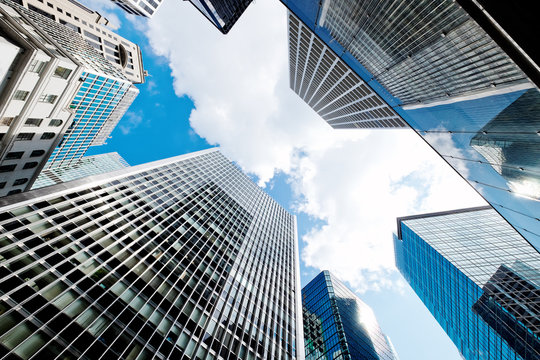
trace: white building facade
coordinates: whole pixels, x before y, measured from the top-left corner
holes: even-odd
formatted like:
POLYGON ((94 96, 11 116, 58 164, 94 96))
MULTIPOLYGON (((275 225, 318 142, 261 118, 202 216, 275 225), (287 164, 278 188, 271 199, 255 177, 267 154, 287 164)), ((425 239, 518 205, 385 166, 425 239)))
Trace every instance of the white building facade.
POLYGON ((79 86, 78 79, 83 70, 76 60, 35 27, 29 19, 14 11, 10 7, 0 4, 0 27, 3 34, 0 38, 0 50, 2 54, 0 76, 0 196, 21 192, 29 189, 43 167, 54 148, 61 140, 69 125, 73 115, 70 104, 79 86))
POLYGON ((70 28, 83 36, 88 43, 98 51, 117 68, 134 84, 144 83, 146 74, 143 67, 142 53, 139 46, 128 40, 120 36, 107 27, 109 21, 97 12, 90 9, 75 0, 17 0, 18 3, 28 9, 34 11, 70 28))
POLYGON ((8 1, 0 0, 3 10, 10 15, 4 17, 5 23, 12 23, 14 37, 21 33, 28 38, 24 31, 30 31, 35 43, 49 44, 49 55, 46 55, 47 46, 43 45, 44 59, 58 57, 61 64, 52 63, 48 68, 38 62, 27 61, 28 70, 20 69, 16 60, 17 46, 6 40, 2 42, 9 56, 4 58, 5 76, 2 85, 6 98, 2 103, 4 107, 0 132, 2 136, 2 155, 4 160, 10 160, 0 170, 1 177, 4 188, 0 195, 6 195, 12 191, 20 192, 29 189, 42 168, 49 169, 74 164, 84 155, 89 146, 103 144, 138 93, 138 89, 124 76, 121 70, 106 59, 79 34, 41 14, 8 1), (43 156, 36 166, 36 160, 26 161, 28 156, 33 158, 43 156), (33 169, 32 174, 26 171, 23 178, 17 171, 33 169), (70 91, 63 94, 62 85, 70 91), (24 108, 33 112, 19 112, 24 108), (35 141, 36 145, 31 145, 30 141, 35 141), (51 88, 44 87, 47 83, 51 88))

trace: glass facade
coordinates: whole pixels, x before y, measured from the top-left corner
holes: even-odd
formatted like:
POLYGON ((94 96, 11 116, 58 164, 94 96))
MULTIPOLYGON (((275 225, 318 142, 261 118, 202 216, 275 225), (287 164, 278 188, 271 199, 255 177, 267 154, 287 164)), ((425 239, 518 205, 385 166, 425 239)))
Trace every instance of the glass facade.
POLYGON ((306 360, 393 360, 398 359, 387 337, 383 334, 371 309, 340 281, 327 271, 323 271, 302 289, 302 296, 304 327, 304 340, 306 360))
POLYGON ((252 1, 253 0, 189 0, 213 25, 224 34, 228 33, 230 30, 252 1))
POLYGON ((540 93, 523 72, 471 16, 455 1, 448 0, 435 2, 423 0, 406 1, 388 0, 372 1, 330 0, 319 1, 311 0, 282 0, 292 13, 365 82, 366 87, 375 92, 405 122, 411 127, 490 203, 527 241, 540 251, 540 203, 538 199, 540 179, 537 154, 540 146, 538 103, 540 93))
POLYGON ((98 155, 86 156, 79 160, 78 162, 71 166, 62 167, 50 170, 43 170, 38 177, 32 186, 32 190, 43 187, 66 182, 89 176, 110 172, 128 167, 129 165, 118 153, 112 152, 98 155))
POLYGON ((0 356, 12 359, 156 359, 302 359, 303 347, 301 322, 297 320, 300 298, 298 283, 298 260, 296 244, 296 220, 216 150, 212 149, 124 169, 113 173, 93 176, 0 199, 0 292, 0 356))
POLYGON ((457 347, 466 360, 492 359, 496 360, 522 359, 531 360, 540 358, 540 254, 490 208, 484 207, 398 218, 398 234, 395 238, 396 266, 457 347))
POLYGON ((345 128, 384 128, 407 127, 406 123, 370 88, 306 26, 295 16, 289 12, 288 21, 290 87, 331 126, 336 129, 345 128))
POLYGON ((138 91, 130 82, 89 73, 84 73, 81 77, 82 83, 71 105, 75 113, 72 126, 67 131, 62 140, 54 150, 43 169, 53 169, 73 165, 79 161, 91 145, 97 145, 103 141, 96 143, 96 139, 100 140, 107 136, 103 135, 105 131, 109 135, 134 99, 132 95, 134 88, 137 95, 138 91))

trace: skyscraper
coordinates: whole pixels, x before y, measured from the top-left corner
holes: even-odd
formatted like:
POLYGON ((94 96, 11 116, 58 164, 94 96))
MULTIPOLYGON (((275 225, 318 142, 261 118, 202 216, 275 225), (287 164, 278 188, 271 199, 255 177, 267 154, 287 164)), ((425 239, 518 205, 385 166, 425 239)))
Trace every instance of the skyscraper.
POLYGON ((305 351, 307 360, 337 359, 348 360, 393 360, 397 359, 389 340, 382 332, 372 310, 339 280, 327 271, 323 271, 302 289, 302 301, 303 307, 305 351))
POLYGON ((0 197, 29 189, 43 167, 52 151, 61 140, 70 125, 72 114, 69 106, 79 85, 78 79, 84 68, 70 53, 49 38, 42 35, 39 28, 33 22, 5 4, 0 3, 0 50, 1 54, 0 69, 0 197))
POLYGON ((31 188, 34 189, 70 181, 89 176, 96 175, 122 169, 130 165, 116 152, 115 152, 83 157, 78 162, 73 165, 49 170, 43 170, 39 175, 31 188))
POLYGON ((336 129, 345 128, 386 128, 407 127, 406 123, 342 60, 293 14, 288 11, 289 64, 290 70, 290 87, 331 126, 336 129))
POLYGON ((539 27, 535 17, 535 10, 537 3, 533 0, 528 0, 520 2, 520 6, 516 9, 509 3, 485 0, 456 0, 467 12, 474 19, 479 23, 482 27, 497 43, 520 67, 537 86, 540 86, 540 53, 537 47, 534 34, 538 33, 539 27))
POLYGON ((73 124, 67 131, 62 141, 55 149, 51 155, 44 169, 52 169, 76 164, 91 146, 103 145, 107 139, 138 94, 140 90, 126 81, 85 72, 81 78, 82 84, 71 105, 75 113, 73 124))
MULTIPOLYGON (((79 87, 72 102, 69 107, 74 114, 68 125, 66 133, 58 145, 51 154, 44 168, 49 169, 74 164, 84 155, 89 146, 103 144, 138 93, 138 89, 127 80, 120 70, 106 59, 78 33, 35 11, 29 10, 9 1, 0 0, 3 3, 12 7, 19 14, 17 18, 26 19, 39 29, 40 36, 45 36, 64 50, 82 67, 83 71, 77 82, 79 87)), ((54 102, 56 98, 43 94, 44 101, 54 102)))
MULTIPOLYGON (((313 79, 305 88, 293 89, 327 120, 339 114, 331 104, 324 109, 325 102, 317 104, 312 100, 308 85, 313 88, 326 82, 321 76, 331 75, 326 63, 334 55, 364 82, 363 86, 378 95, 382 104, 375 102, 372 107, 390 108, 397 117, 394 121, 407 123, 464 178, 528 241, 540 251, 540 225, 538 221, 540 210, 540 174, 529 156, 515 157, 517 149, 538 148, 540 139, 535 123, 540 91, 531 80, 531 58, 519 62, 513 52, 519 46, 504 34, 495 36, 490 25, 471 16, 460 4, 471 2, 446 0, 437 2, 421 0, 406 1, 388 0, 373 2, 345 0, 301 1, 281 0, 301 22, 300 28, 307 28, 325 45, 321 47, 307 35, 304 45, 290 52, 290 69, 296 59, 307 62, 302 73, 291 71, 291 86, 304 85, 306 80, 313 79), (532 114, 525 119, 517 109, 526 109, 532 114), (503 117, 508 125, 496 128, 487 124, 500 124, 503 117), (320 56, 319 52, 326 54, 330 50, 329 56, 320 56)), ((352 108, 350 95, 359 82, 341 81, 342 90, 328 93, 329 102, 341 95, 335 102, 341 111, 352 108)))
POLYGON ((252 1, 253 0, 189 0, 213 25, 224 34, 227 34, 252 1))
POLYGON ((143 63, 141 51, 139 46, 115 33, 108 28, 109 21, 97 12, 74 0, 55 0, 53 3, 40 0, 17 0, 19 4, 48 18, 66 26, 78 33, 95 49, 114 66, 121 71, 126 78, 135 84, 144 83, 146 74, 143 67, 143 63))
POLYGON ((215 149, 211 149, 47 187, 0 199, 0 256, 0 284, 2 295, 0 302, 0 355, 39 359, 88 357, 105 359, 134 358, 158 358, 303 359, 303 350, 296 228, 296 220, 215 149))
POLYGON ((481 207, 398 218, 398 234, 394 238, 397 267, 423 302, 446 332, 466 360, 515 359, 531 360, 540 358, 540 254, 529 244, 490 207, 481 207))
POLYGON ((112 0, 113 2, 129 14, 141 16, 150 18, 152 17, 161 4, 162 0, 138 0, 112 0))

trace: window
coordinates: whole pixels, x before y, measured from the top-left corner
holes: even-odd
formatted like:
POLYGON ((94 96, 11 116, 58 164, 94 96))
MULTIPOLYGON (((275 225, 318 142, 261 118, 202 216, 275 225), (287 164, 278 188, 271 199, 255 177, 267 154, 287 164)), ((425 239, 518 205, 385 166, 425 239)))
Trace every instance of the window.
POLYGON ((30 126, 37 127, 41 125, 42 119, 32 118, 28 118, 25 123, 25 126, 30 126))
POLYGON ((14 117, 4 117, 0 119, 0 126, 10 126, 12 122, 14 119, 14 117))
POLYGON ((47 5, 52 8, 54 8, 53 4, 52 4, 48 2, 47 1, 47 5))
POLYGON ((42 61, 35 59, 37 60, 33 60, 29 68, 29 72, 32 72, 40 74, 44 68, 46 64, 46 62, 42 61))
POLYGON ((101 38, 92 33, 85 30, 83 32, 85 36, 97 42, 101 42, 101 38))
POLYGON ((16 152, 8 152, 5 158, 7 160, 17 159, 21 159, 24 153, 23 151, 20 151, 16 152))
POLYGON ((57 127, 62 125, 63 121, 59 119, 54 119, 50 120, 50 121, 48 126, 53 127, 57 127))
MULTIPOLYGON (((29 9, 36 12, 53 20, 54 22, 55 20, 55 16, 41 9, 30 4, 28 4, 28 9, 29 9)), ((40 2, 42 2, 41 0, 40 2)))
POLYGON ((46 140, 51 139, 55 137, 56 133, 50 132, 46 132, 42 134, 41 139, 42 140, 46 140))
POLYGON ((80 28, 77 26, 65 21, 61 19, 60 18, 60 23, 74 30, 75 31, 80 33, 80 28))
POLYGON ((14 181, 13 186, 16 186, 24 184, 28 182, 28 178, 19 178, 14 181))
POLYGON ((51 104, 55 102, 58 96, 56 95, 46 94, 44 94, 40 96, 39 101, 42 102, 51 103, 51 104))
POLYGON ((17 90, 14 95, 13 99, 16 100, 20 100, 25 101, 29 94, 29 91, 17 90))
POLYGON ((29 163, 25 163, 25 166, 24 164, 23 169, 29 169, 37 167, 38 163, 39 162, 27 162, 29 163))
POLYGON ((6 133, 0 133, 0 140, 2 140, 5 134, 6 133))
POLYGON ((54 76, 60 77, 64 79, 67 79, 73 70, 65 68, 64 67, 58 66, 55 71, 54 76))
POLYGON ((33 139, 34 135, 34 133, 19 133, 16 138, 15 140, 20 141, 29 141, 33 139))
POLYGON ((11 195, 19 193, 23 192, 22 191, 21 189, 17 189, 9 191, 7 195, 11 195))
POLYGON ((43 150, 33 150, 30 156, 31 157, 37 157, 41 156, 46 152, 43 150))
POLYGON ((6 165, 0 166, 0 173, 6 172, 10 172, 14 170, 15 170, 16 166, 15 164, 11 165, 6 165))
POLYGON ((1 189, 5 188, 6 182, 0 182, 0 189, 1 189))

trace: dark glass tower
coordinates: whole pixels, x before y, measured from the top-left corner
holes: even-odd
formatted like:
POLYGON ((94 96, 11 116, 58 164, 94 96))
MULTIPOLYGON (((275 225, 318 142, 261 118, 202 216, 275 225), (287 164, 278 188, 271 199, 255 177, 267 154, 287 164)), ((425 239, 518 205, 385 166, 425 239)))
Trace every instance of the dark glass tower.
POLYGON ((89 177, 0 199, 0 357, 12 359, 279 359, 302 359, 303 355, 300 297, 295 218, 281 207, 215 149, 199 152, 89 177))
POLYGON ((398 218, 398 234, 395 238, 396 265, 413 289, 450 337, 466 360, 532 360, 540 358, 540 254, 489 207, 482 207, 398 218))
POLYGON ((224 34, 227 34, 252 1, 253 0, 189 0, 213 25, 224 34))
POLYGON ((300 41, 297 46, 290 42, 291 87, 331 125, 344 128, 381 127, 388 120, 382 114, 396 114, 391 120, 395 123, 408 124, 464 178, 530 243, 540 252, 540 200, 540 173, 538 169, 538 152, 540 137, 538 105, 540 93, 535 84, 530 65, 539 73, 538 67, 524 51, 517 58, 514 50, 527 47, 525 43, 502 44, 500 36, 495 35, 491 25, 480 19, 472 8, 486 3, 482 17, 489 13, 506 14, 503 10, 508 4, 498 5, 491 1, 448 0, 436 1, 418 0, 404 1, 392 0, 370 1, 338 0, 281 0, 302 24, 299 28, 309 28, 315 40, 300 41), (313 89, 327 95, 323 102, 309 92, 313 89), (327 79, 337 74, 336 88, 329 87, 327 79), (341 73, 334 63, 347 65, 341 73), (346 74, 349 69, 359 78, 346 74), (370 113, 378 109, 379 118, 370 113), (364 91, 357 95, 360 88, 364 91))
POLYGON ((382 332, 371 308, 364 303, 340 281, 327 271, 323 271, 302 289, 305 351, 307 360, 393 360, 397 359, 388 339, 382 332))

